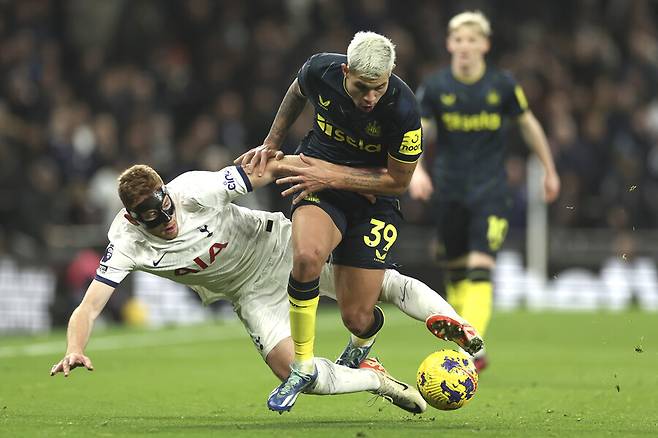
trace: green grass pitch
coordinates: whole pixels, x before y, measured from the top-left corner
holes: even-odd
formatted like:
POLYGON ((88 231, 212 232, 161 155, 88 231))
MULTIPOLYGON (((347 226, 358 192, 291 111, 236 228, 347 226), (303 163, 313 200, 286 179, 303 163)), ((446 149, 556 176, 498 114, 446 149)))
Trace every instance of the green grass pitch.
MULTIPOLYGON (((480 375, 479 389, 471 403, 458 411, 442 412, 429 408, 424 415, 412 416, 367 393, 333 396, 301 396, 292 412, 281 415, 266 410, 265 399, 277 382, 259 357, 238 321, 156 330, 120 328, 95 331, 87 351, 97 369, 92 372, 77 368, 69 378, 48 376, 51 365, 60 359, 65 347, 64 331, 38 337, 0 337, 0 437, 49 436, 255 436, 298 437, 343 436, 348 437, 453 436, 658 436, 658 315, 638 312, 582 314, 581 313, 496 313, 487 340, 492 365, 480 375)), ((431 351, 452 346, 431 336, 421 323, 411 320, 394 308, 386 308, 387 321, 374 350, 395 377, 414 383, 417 364, 431 351)), ((315 353, 334 359, 348 339, 336 310, 329 308, 319 314, 315 353)))

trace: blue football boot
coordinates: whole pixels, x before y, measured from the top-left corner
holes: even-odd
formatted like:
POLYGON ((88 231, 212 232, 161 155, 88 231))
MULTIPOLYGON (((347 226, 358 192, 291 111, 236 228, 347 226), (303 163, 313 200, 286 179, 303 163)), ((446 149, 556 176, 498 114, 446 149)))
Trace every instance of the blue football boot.
POLYGON ((317 368, 314 367, 313 373, 305 373, 291 366, 291 372, 288 378, 272 391, 267 401, 268 409, 281 413, 291 410, 299 394, 314 383, 318 376, 317 368))

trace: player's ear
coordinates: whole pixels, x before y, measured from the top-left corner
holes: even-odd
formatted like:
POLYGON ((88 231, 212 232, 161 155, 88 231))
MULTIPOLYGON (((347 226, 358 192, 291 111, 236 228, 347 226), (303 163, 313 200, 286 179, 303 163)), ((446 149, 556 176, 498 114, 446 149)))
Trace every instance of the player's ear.
POLYGON ((451 54, 453 53, 453 49, 452 44, 450 37, 447 37, 445 43, 446 50, 451 54))
POLYGON ((341 70, 346 77, 349 72, 349 66, 344 63, 341 64, 341 70))
POLYGON ((140 225, 138 224, 140 223, 129 214, 127 213, 125 213, 124 216, 130 223, 136 226, 140 225))
POLYGON ((483 54, 485 54, 489 52, 491 45, 490 40, 489 38, 485 38, 485 42, 483 54))

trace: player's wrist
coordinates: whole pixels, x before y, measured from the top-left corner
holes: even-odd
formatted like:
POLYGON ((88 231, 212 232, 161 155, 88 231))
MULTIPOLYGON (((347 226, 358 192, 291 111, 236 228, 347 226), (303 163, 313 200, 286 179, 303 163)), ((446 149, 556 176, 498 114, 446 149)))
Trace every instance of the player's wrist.
POLYGON ((73 345, 75 346, 70 346, 66 351, 65 356, 67 356, 75 354, 83 355, 83 349, 78 347, 78 346, 73 345))
POLYGON ((262 145, 261 147, 268 150, 272 151, 276 151, 280 150, 280 140, 271 135, 268 135, 264 140, 262 145))

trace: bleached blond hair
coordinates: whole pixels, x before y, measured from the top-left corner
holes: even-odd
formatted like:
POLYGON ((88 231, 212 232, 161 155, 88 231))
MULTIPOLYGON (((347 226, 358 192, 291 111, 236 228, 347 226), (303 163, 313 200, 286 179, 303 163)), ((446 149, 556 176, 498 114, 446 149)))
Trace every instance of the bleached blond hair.
POLYGON ((491 34, 491 29, 490 22, 482 12, 478 10, 474 11, 466 11, 454 16, 448 23, 448 34, 452 33, 460 27, 466 25, 472 25, 477 27, 484 37, 489 38, 491 34))
POLYGON ((389 38, 374 32, 366 31, 356 32, 348 47, 347 52, 348 67, 358 75, 367 79, 377 79, 383 76, 389 76, 394 68, 396 55, 395 50, 395 46, 389 38))

